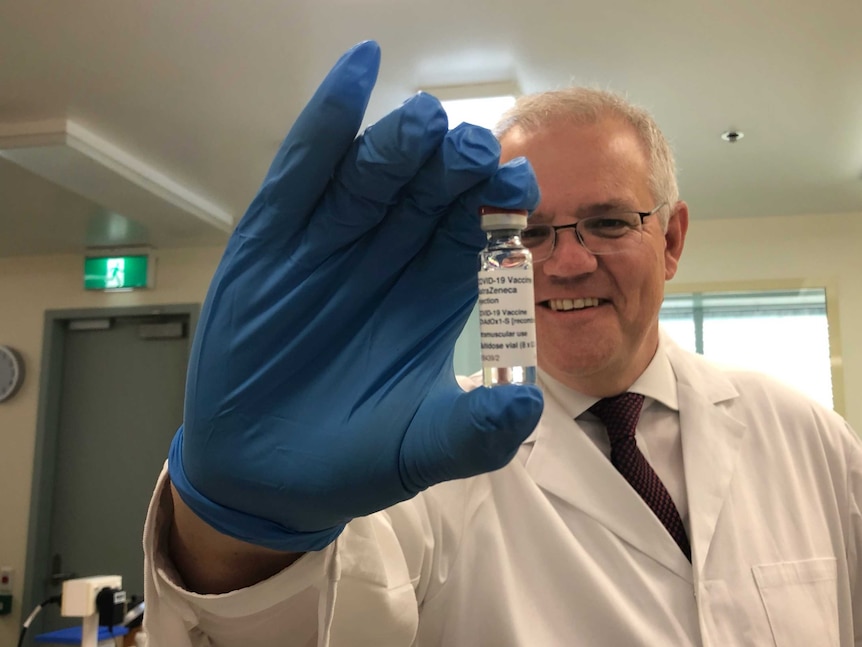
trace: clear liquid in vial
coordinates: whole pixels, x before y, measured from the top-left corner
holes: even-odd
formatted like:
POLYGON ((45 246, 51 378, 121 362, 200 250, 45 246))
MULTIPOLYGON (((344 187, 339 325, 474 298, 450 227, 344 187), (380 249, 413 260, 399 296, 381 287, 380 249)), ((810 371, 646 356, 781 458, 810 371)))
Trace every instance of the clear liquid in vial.
POLYGON ((495 367, 483 367, 483 382, 484 386, 496 386, 510 384, 536 384, 536 366, 495 367))

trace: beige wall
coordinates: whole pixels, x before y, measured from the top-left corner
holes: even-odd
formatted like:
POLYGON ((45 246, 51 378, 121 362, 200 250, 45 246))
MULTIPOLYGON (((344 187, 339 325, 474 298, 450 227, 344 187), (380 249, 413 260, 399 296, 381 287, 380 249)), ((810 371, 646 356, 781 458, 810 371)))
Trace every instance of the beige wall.
MULTIPOLYGON (((14 399, 0 405, 0 518, 0 564, 16 568, 15 611, 11 617, 0 618, 0 645, 14 645, 17 638, 27 542, 27 530, 44 313, 48 309, 79 308, 201 302, 221 250, 160 251, 156 289, 149 291, 116 294, 84 293, 81 288, 82 260, 77 256, 0 259, 0 342, 17 347, 24 355, 28 369, 27 383, 14 399)), ((792 217, 695 222, 690 230, 683 262, 671 288, 677 289, 692 285, 788 281, 812 286, 824 284, 837 291, 847 419, 862 431, 862 398, 853 395, 862 392, 862 294, 862 213, 823 217, 792 217)))
POLYGON ((192 303, 203 301, 208 283, 221 254, 220 248, 158 252, 156 289, 127 293, 85 293, 82 288, 83 262, 81 256, 65 256, 0 259, 0 343, 16 347, 23 355, 27 370, 25 384, 14 398, 0 405, 0 498, 0 566, 12 566, 15 570, 14 606, 12 616, 0 617, 0 647, 16 645, 22 617, 22 598, 27 542, 27 533, 39 386, 44 312, 55 309, 120 307, 151 304, 192 303))
POLYGON ((827 299, 834 300, 837 317, 837 335, 830 331, 841 360, 839 373, 843 373, 843 393, 835 393, 836 405, 843 399, 843 413, 857 431, 862 432, 862 339, 859 333, 862 329, 862 213, 824 216, 804 216, 717 220, 694 222, 690 228, 680 269, 668 290, 684 291, 691 286, 756 284, 763 288, 772 283, 780 283, 782 287, 795 283, 807 287, 827 287, 827 299))

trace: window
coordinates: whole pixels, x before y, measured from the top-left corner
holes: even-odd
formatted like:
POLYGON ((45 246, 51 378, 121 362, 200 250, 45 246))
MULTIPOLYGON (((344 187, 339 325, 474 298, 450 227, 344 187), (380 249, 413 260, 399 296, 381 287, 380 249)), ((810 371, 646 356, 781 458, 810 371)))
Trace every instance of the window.
POLYGON ((660 313, 661 324, 666 333, 684 348, 701 354, 719 363, 760 371, 772 375, 830 408, 834 406, 831 359, 825 288, 787 290, 724 292, 697 292, 667 295, 660 313))

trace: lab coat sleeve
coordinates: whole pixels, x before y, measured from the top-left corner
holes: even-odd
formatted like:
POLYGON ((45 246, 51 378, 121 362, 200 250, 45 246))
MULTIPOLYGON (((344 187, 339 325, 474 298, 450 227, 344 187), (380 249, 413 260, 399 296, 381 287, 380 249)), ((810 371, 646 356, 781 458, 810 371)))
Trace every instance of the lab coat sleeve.
POLYGON ((163 470, 148 512, 144 536, 146 609, 144 627, 149 647, 270 647, 274 645, 305 647, 375 646, 408 647, 413 643, 418 627, 418 600, 430 581, 438 581, 442 574, 434 572, 434 555, 442 543, 433 539, 441 518, 429 509, 429 502, 421 496, 382 512, 352 521, 335 543, 318 552, 308 553, 278 575, 253 586, 221 595, 199 595, 186 590, 168 555, 167 542, 172 511, 167 472, 163 470))

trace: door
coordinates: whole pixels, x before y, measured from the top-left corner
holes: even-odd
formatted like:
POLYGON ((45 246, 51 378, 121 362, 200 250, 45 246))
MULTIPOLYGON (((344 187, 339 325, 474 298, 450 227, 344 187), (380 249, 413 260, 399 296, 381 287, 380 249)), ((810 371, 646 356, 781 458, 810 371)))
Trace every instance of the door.
MULTIPOLYGON (((41 598, 60 593, 63 578, 121 574, 127 596, 143 597, 143 554, 141 544, 143 524, 156 477, 167 456, 169 444, 182 419, 185 378, 189 351, 190 314, 175 314, 71 319, 63 322, 60 376, 53 482, 46 490, 50 491, 50 519, 46 546, 41 559, 48 559, 41 598)), ((46 615, 40 632, 80 624, 80 620, 60 618, 56 611, 46 615)))

